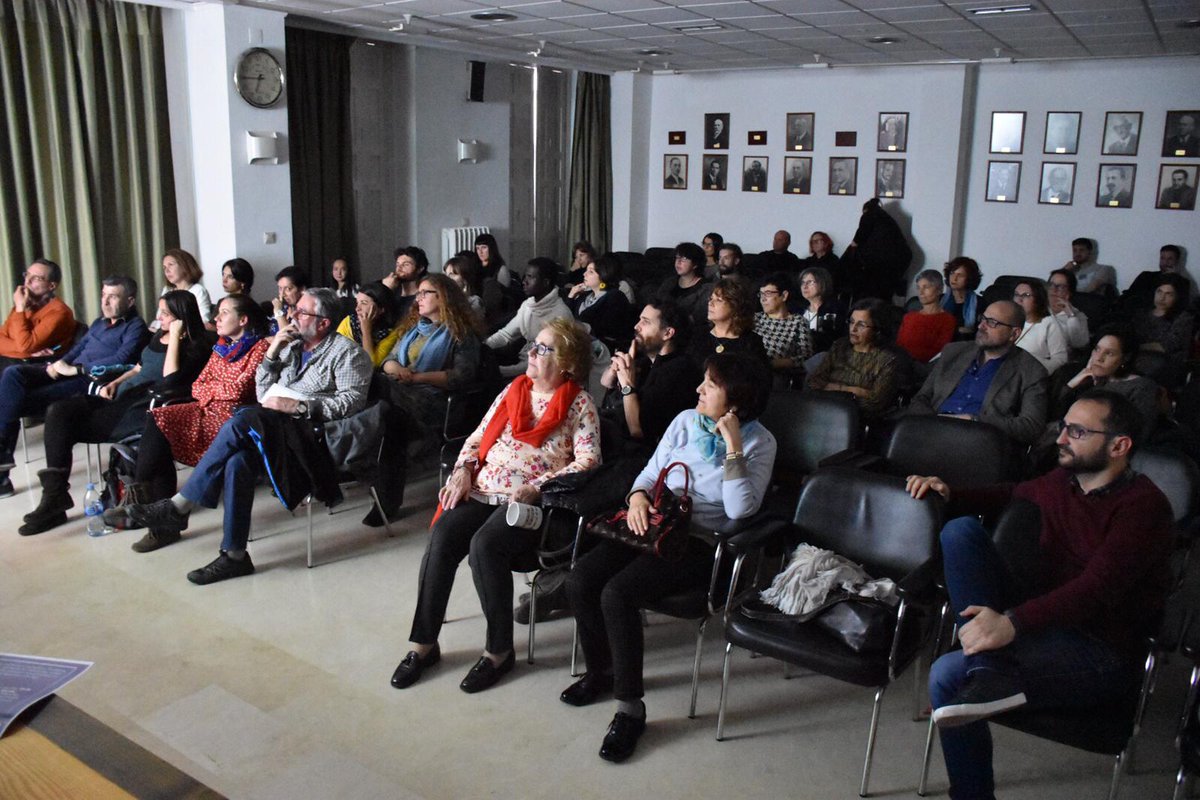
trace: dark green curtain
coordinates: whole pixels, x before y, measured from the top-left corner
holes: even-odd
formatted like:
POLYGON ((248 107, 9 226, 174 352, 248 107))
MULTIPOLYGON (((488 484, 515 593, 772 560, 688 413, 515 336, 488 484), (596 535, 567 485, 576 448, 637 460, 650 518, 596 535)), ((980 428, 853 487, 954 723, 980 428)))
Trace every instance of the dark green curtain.
POLYGON ((577 81, 568 216, 569 241, 587 240, 602 254, 611 248, 612 227, 611 112, 610 76, 590 73, 580 73, 577 81))
POLYGON ((295 264, 308 272, 315 286, 329 285, 331 262, 338 257, 348 258, 356 275, 363 275, 357 257, 353 194, 350 116, 350 50, 352 38, 288 26, 286 33, 288 80, 287 92, 294 259, 295 264))
POLYGON ((141 310, 153 309, 162 252, 179 244, 171 159, 160 9, 112 0, 0 0, 0 101, 4 116, 0 129, 0 281, 7 292, 30 261, 41 256, 57 261, 65 272, 59 294, 83 318, 99 315, 100 277, 109 274, 127 274, 139 281, 141 310))

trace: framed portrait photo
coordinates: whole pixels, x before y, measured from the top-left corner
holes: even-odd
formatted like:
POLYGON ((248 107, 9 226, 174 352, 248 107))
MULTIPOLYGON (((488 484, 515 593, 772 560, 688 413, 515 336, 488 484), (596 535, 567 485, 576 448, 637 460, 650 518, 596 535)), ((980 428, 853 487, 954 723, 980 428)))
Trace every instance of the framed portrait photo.
POLYGON ((878 127, 877 152, 905 152, 907 148, 908 122, 908 112, 881 112, 879 116, 878 127))
POLYGON ((815 114, 811 113, 788 113, 786 126, 786 150, 791 151, 812 151, 814 142, 814 136, 815 114))
POLYGON ((997 154, 1022 154, 1025 123, 1025 112, 1007 112, 993 112, 992 116, 990 136, 990 152, 997 154))
POLYGON ((1136 165, 1128 164, 1100 163, 1099 168, 1099 180, 1097 190, 1096 206, 1104 208, 1116 208, 1127 209, 1132 207, 1132 201, 1136 171, 1136 165))
POLYGON ((688 156, 684 154, 665 154, 663 158, 663 189, 686 190, 688 186, 688 156))
POLYGON ((1200 130, 1197 125, 1200 121, 1200 111, 1168 111, 1166 115, 1162 153, 1162 157, 1180 157, 1195 158, 1200 157, 1200 130))
POLYGON ((1041 175, 1038 200, 1039 204, 1062 205, 1072 205, 1076 171, 1076 164, 1072 162, 1043 162, 1041 168, 1041 175))
POLYGON ((881 198, 904 198, 906 159, 876 159, 875 177, 876 183, 875 196, 881 198))
POLYGON ((1043 153, 1047 154, 1068 155, 1074 155, 1078 153, 1079 136, 1082 116, 1081 112, 1048 112, 1046 116, 1046 123, 1043 147, 1043 153))
POLYGON ((1167 210, 1194 210, 1196 205, 1197 181, 1200 166, 1193 164, 1161 164, 1160 168, 1156 208, 1167 210))
POLYGON ((988 161, 988 167, 985 200, 990 202, 1013 203, 1018 203, 1021 162, 1013 161, 988 161))
POLYGON ((704 142, 704 149, 711 150, 728 150, 730 139, 730 113, 710 113, 705 115, 704 142))
POLYGON ((1137 155, 1142 117, 1142 112, 1106 112, 1102 148, 1102 155, 1127 155, 1132 156, 1137 155))
POLYGON ((857 165, 858 159, 854 157, 830 157, 829 162, 829 195, 855 196, 857 189, 857 165))
POLYGON ((769 158, 761 156, 747 156, 743 158, 742 173, 742 191, 747 192, 765 193, 767 189, 767 170, 769 158))
POLYGON ((811 189, 812 157, 796 157, 790 156, 784 158, 784 170, 783 193, 790 195, 810 195, 811 189))
POLYGON ((728 155, 720 154, 704 154, 702 164, 702 189, 712 191, 725 191, 727 187, 728 155))

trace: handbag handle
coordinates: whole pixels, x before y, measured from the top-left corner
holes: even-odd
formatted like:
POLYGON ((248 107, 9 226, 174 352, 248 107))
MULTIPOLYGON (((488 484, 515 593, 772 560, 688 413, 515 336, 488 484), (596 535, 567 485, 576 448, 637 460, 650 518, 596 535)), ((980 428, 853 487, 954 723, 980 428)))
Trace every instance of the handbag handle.
POLYGON ((653 488, 654 493, 653 498, 654 505, 657 509, 663 491, 666 489, 666 481, 669 474, 675 467, 680 467, 684 470, 685 478, 685 483, 683 491, 682 498, 688 498, 690 485, 690 471, 686 463, 681 461, 677 461, 669 464, 668 466, 661 470, 653 488))

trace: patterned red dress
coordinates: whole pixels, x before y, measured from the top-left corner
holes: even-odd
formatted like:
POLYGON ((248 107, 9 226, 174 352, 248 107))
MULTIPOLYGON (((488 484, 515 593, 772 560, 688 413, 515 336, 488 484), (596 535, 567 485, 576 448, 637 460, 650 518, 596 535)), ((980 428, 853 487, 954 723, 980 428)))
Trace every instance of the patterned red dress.
POLYGON ((270 344, 270 338, 263 338, 237 361, 229 362, 214 352, 192 387, 192 395, 197 402, 164 407, 151 410, 157 424, 170 445, 174 460, 194 467, 211 444, 220 428, 232 415, 235 407, 256 402, 255 374, 270 344))

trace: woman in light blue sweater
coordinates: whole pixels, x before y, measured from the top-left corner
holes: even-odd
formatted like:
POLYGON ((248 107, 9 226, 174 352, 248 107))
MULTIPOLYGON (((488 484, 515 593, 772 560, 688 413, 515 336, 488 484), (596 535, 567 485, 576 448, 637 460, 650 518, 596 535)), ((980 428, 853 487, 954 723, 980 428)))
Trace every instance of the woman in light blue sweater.
MULTIPOLYGON (((640 611, 660 598, 709 585, 716 546, 711 531, 726 531, 758 511, 768 488, 776 454, 776 439, 757 420, 765 406, 771 383, 765 364, 757 360, 728 353, 713 355, 707 362, 696 409, 681 412, 668 427, 649 462, 635 480, 628 496, 630 529, 638 533, 646 532, 652 503, 651 493, 661 469, 678 460, 689 466, 692 504, 692 533, 682 560, 669 562, 610 540, 601 540, 578 561, 568 578, 567 589, 589 671, 560 695, 564 703, 580 706, 589 704, 611 691, 618 702, 618 710, 605 736, 599 755, 609 761, 623 761, 631 755, 646 724, 642 677, 643 637, 640 611)), ((684 471, 677 469, 668 474, 667 487, 677 494, 683 491, 684 471)))

